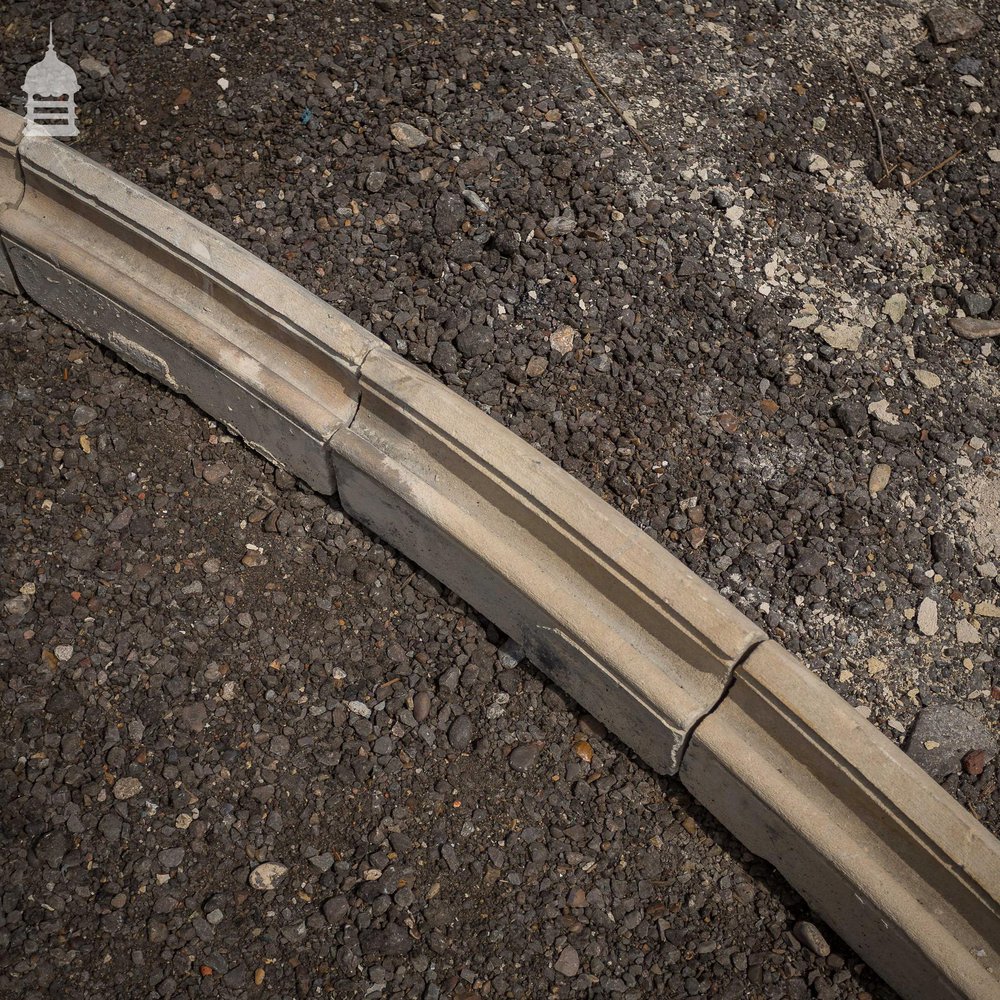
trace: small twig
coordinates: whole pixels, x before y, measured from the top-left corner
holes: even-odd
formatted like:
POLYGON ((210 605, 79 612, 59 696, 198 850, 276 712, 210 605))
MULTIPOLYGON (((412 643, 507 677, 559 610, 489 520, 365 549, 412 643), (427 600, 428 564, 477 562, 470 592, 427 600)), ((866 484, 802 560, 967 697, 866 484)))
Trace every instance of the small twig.
POLYGON ((842 45, 842 50, 851 70, 873 122, 877 141, 878 154, 884 177, 888 177, 891 172, 885 157, 883 139, 879 119, 872 104, 865 85, 848 50, 842 45))
POLYGON ((882 175, 876 183, 876 187, 880 187, 898 170, 901 165, 899 162, 891 165, 888 173, 882 175))
POLYGON ((915 179, 909 181, 904 185, 907 189, 914 186, 922 181, 951 162, 962 154, 963 150, 959 149, 954 152, 921 175, 915 179))
POLYGON ((585 57, 580 43, 576 36, 571 33, 560 15, 560 19, 579 60, 591 80, 610 106, 621 119, 651 159, 655 156, 649 144, 634 125, 630 123, 625 113, 614 100, 599 80, 591 68, 585 57))

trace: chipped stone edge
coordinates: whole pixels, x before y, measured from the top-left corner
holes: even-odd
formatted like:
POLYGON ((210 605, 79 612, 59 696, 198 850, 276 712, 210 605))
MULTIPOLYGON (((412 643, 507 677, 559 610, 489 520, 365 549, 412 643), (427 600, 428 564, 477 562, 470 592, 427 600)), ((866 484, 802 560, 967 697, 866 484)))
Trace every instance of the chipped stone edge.
POLYGON ((1000 843, 895 747, 804 667, 620 514, 469 403, 392 354, 371 335, 217 233, 53 140, 20 139, 19 117, 0 110, 0 288, 27 293, 40 304, 187 396, 320 492, 339 492, 346 508, 413 557, 523 644, 531 657, 660 772, 675 773, 749 848, 772 862, 846 941, 905 997, 997 1000, 1000 879, 1000 843), (580 595, 582 616, 565 600, 580 595))

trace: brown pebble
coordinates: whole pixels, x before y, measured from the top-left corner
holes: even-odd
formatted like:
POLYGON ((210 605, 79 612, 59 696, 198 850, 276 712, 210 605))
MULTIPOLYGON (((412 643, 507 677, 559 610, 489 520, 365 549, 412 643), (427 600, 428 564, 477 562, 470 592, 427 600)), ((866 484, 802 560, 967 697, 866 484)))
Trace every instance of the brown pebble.
POLYGON ((203 479, 211 485, 219 483, 229 475, 231 470, 225 463, 213 463, 205 468, 202 473, 203 479))
POLYGON ((548 367, 548 363, 545 358, 538 356, 534 356, 527 361, 526 369, 526 373, 529 377, 534 378, 538 377, 544 373, 548 367))
POLYGON ((698 827, 696 822, 692 817, 688 816, 681 822, 682 827, 692 836, 696 835, 698 827))
POLYGON ((739 420, 735 413, 727 410, 719 414, 717 418, 722 429, 729 433, 735 433, 739 427, 739 420))
POLYGON ((254 981, 257 986, 259 986, 263 983, 265 976, 265 970, 262 968, 258 968, 254 974, 254 981))
POLYGON ((815 925, 806 921, 799 921, 794 925, 793 934, 802 944, 819 957, 828 957, 831 950, 828 943, 815 925))
POLYGON ((986 755, 984 749, 977 749, 967 752, 962 759, 962 766, 965 773, 972 776, 978 776, 982 774, 984 770, 986 761, 986 755))
POLYGON ((951 323, 952 329, 961 337, 971 340, 988 338, 1000 335, 1000 321, 979 319, 968 317, 952 318, 951 323))
POLYGON ((415 694, 413 700, 413 708, 412 712, 414 719, 417 723, 423 722, 429 715, 431 704, 430 694, 426 691, 420 691, 415 694))

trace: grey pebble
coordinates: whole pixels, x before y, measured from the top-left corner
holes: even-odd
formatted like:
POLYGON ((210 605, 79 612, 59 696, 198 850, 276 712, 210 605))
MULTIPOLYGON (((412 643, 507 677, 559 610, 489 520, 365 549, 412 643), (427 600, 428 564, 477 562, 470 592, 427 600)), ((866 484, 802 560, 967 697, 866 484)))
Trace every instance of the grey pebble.
POLYGON ((117 532, 124 530, 131 522, 133 515, 133 511, 131 507, 124 507, 112 520, 108 526, 108 531, 117 532))
POLYGON ((508 756, 508 763, 511 769, 520 772, 526 772, 533 767, 538 757, 539 749, 537 745, 533 744, 525 744, 515 748, 508 756))
POLYGON ((400 956, 408 954, 412 950, 414 942, 405 927, 396 923, 390 923, 384 928, 370 928, 359 933, 359 940, 363 954, 368 957, 391 956, 400 956))
POLYGON ((476 211, 482 214, 488 213, 489 207, 477 193, 467 188, 462 190, 462 198, 476 211))
POLYGON ((336 896, 328 899, 323 903, 322 910, 323 915, 328 922, 332 924, 339 924, 343 922, 349 912, 350 907, 347 898, 343 896, 336 896))
POLYGON ((208 720, 208 712, 206 704, 201 700, 184 706, 178 714, 178 722, 181 727, 195 733, 203 730, 208 720))
POLYGON ((97 411, 91 406, 80 404, 75 410, 73 416, 74 424, 78 427, 86 426, 95 420, 98 416, 97 411))
POLYGON ((560 215, 552 218, 547 221, 544 227, 545 234, 550 237, 565 236, 574 232, 577 224, 575 218, 569 215, 560 215))
POLYGON ((58 868, 72 845, 71 838, 64 831, 51 831, 39 838, 35 846, 35 854, 44 861, 50 868, 58 868))
POLYGON ((103 79, 111 73, 110 68, 102 62, 88 55, 81 58, 79 63, 80 69, 95 79, 103 79))
POLYGON ((940 4, 931 8, 927 13, 927 19, 934 41, 938 44, 947 44, 957 41, 969 40, 977 35, 984 27, 984 23, 980 17, 966 8, 951 4, 940 4))
POLYGON ((157 856, 159 862, 163 867, 168 869, 177 867, 182 863, 185 852, 184 848, 180 847, 176 847, 161 850, 157 856))
POLYGON ((988 313, 993 305, 993 300, 991 296, 980 292, 968 291, 963 292, 960 300, 963 308, 967 315, 973 317, 979 317, 988 313))
POLYGON ((426 144, 430 141, 428 136, 415 127, 407 123, 397 122, 392 125, 390 129, 392 136, 401 148, 409 150, 418 148, 426 144))
POLYGON ((473 732, 472 723, 468 715, 464 714, 457 717, 451 724, 448 731, 448 740, 453 748, 460 751, 468 750, 472 742, 473 732))
POLYGON ((834 409, 834 416, 839 426, 849 435, 853 437, 869 425, 869 416, 866 406, 856 401, 845 401, 838 404, 834 409))
POLYGON ((434 221, 435 229, 439 236, 449 236, 459 231, 466 214, 465 204, 462 197, 447 189, 439 197, 435 209, 434 221))
POLYGON ((233 471, 224 463, 213 463, 205 468, 202 473, 202 477, 208 484, 213 485, 220 483, 233 471))
POLYGON ((580 960, 579 955, 576 949, 570 945, 566 945, 561 951, 554 965, 555 970, 565 977, 574 977, 579 973, 580 967, 580 960))

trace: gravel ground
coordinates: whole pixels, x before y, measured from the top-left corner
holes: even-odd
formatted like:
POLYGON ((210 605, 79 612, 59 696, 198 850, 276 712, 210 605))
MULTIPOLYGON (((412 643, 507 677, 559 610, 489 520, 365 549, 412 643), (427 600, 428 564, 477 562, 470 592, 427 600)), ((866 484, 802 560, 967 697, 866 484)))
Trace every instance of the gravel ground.
MULTIPOLYGON (((370 327, 395 349, 457 389, 583 480, 727 595, 899 743, 926 706, 959 705, 981 734, 953 748, 956 761, 997 737, 1000 481, 994 468, 996 357, 990 340, 963 340, 948 325, 962 315, 1000 320, 995 186, 1000 181, 1000 21, 993 3, 968 0, 985 23, 966 40, 940 45, 927 35, 924 2, 584 3, 562 11, 588 65, 632 118, 651 155, 597 93, 551 4, 49 2, 6 4, 0 90, 12 107, 25 68, 39 57, 50 16, 65 58, 83 69, 81 148, 214 226, 370 327), (872 120, 844 53, 852 57, 881 121, 886 160, 896 169, 883 182, 872 120), (905 185, 957 150, 960 156, 909 188, 905 185)), ((350 626, 337 665, 348 673, 338 700, 400 672, 386 706, 418 689, 418 679, 491 735, 481 756, 461 757, 465 802, 487 797, 482 779, 496 774, 497 741, 542 744, 533 792, 521 772, 502 773, 537 810, 565 819, 551 795, 560 788, 602 788, 570 775, 576 716, 530 709, 560 698, 518 667, 523 693, 505 692, 493 651, 479 664, 466 645, 491 649, 501 638, 441 596, 419 592, 360 531, 331 523, 306 495, 267 488, 285 517, 285 530, 266 534, 270 566, 235 571, 245 593, 233 597, 233 613, 248 615, 248 627, 202 595, 182 593, 185 572, 193 585, 203 556, 180 558, 172 592, 164 571, 102 583, 100 560, 145 566, 153 557, 104 551, 79 600, 91 600, 98 584, 122 594, 135 587, 147 610, 129 609, 126 598, 102 665, 80 669, 81 708, 87 722, 118 704, 109 696, 91 706, 94 670, 124 670, 128 685, 151 683, 161 705, 133 714, 189 743, 161 788, 217 783, 221 803, 242 753, 268 757, 272 735, 221 751, 203 734, 161 722, 163 709, 226 682, 209 680, 206 651, 223 667, 240 665, 252 690, 221 710, 241 719, 238 706, 287 706, 286 684, 258 668, 276 657, 241 645, 294 614, 297 643, 314 600, 340 601, 368 620, 373 594, 395 629, 412 620, 401 666, 350 626), (304 540, 350 539, 351 566, 318 543, 299 574, 287 570, 304 540), (169 668, 130 673, 115 648, 169 660, 169 668), (327 558, 323 576, 345 589, 334 598, 316 590, 310 560, 327 558), (497 693, 511 693, 505 723, 485 722, 497 693), (427 653, 426 622, 446 622, 448 637, 427 653), (453 692, 438 685, 454 666, 462 680, 453 692), (410 675, 409 650, 429 661, 410 675)), ((232 560, 254 534, 282 522, 264 514, 263 527, 236 529, 265 488, 261 461, 227 443, 208 447, 209 430, 182 402, 162 395, 122 368, 68 364, 70 386, 45 385, 44 392, 79 392, 79 402, 121 422, 163 406, 167 435, 192 431, 163 454, 194 453, 242 469, 248 498, 215 524, 201 511, 187 526, 168 518, 181 496, 194 513, 199 495, 213 516, 237 471, 210 492, 194 465, 187 483, 174 462, 149 454, 146 434, 134 436, 136 476, 160 468, 129 527, 111 538, 154 552, 232 549, 232 560)), ((736 914, 736 886, 746 869, 731 861, 731 886, 704 885, 737 848, 714 832, 715 851, 692 865, 690 894, 613 942, 603 927, 587 945, 606 949, 593 960, 580 943, 581 975, 603 996, 614 976, 651 976, 649 962, 663 961, 665 996, 685 995, 669 978, 690 960, 693 981, 786 996, 788 985, 750 986, 749 972, 715 968, 686 941, 642 951, 641 932, 663 918, 672 928, 683 911, 725 905, 719 947, 769 956, 799 905, 756 890, 760 920, 736 914), (754 928, 763 936, 745 947, 733 944, 754 928)), ((496 840, 460 835, 466 809, 450 807, 455 752, 425 786, 443 826, 461 818, 455 849, 503 873, 463 902, 467 888, 447 863, 433 875, 459 921, 433 930, 422 919, 417 932, 432 939, 481 941, 521 919, 572 932, 578 911, 551 887, 561 864, 532 857, 570 856, 550 820, 516 861, 523 886, 509 889, 508 861, 500 865, 473 848, 496 840), (490 923, 503 887, 503 919, 490 923)), ((666 846, 676 829, 662 824, 695 806, 672 784, 660 785, 617 753, 603 817, 614 794, 619 837, 631 836, 637 865, 659 823, 666 846), (646 830, 631 830, 639 806, 649 814, 646 830)), ((26 458, 63 490, 85 473, 114 478, 102 508, 72 496, 76 531, 103 538, 107 522, 139 496, 94 453, 33 439, 26 458)), ((342 784, 357 783, 346 825, 366 817, 365 843, 383 819, 370 785, 398 786, 399 776, 353 749, 333 752, 329 788, 320 785, 328 812, 345 803, 342 784)), ((310 905, 287 890, 245 926, 262 930, 261 960, 316 946, 314 926, 301 943, 285 932, 310 905)), ((474 973, 522 996, 527 982, 537 992, 561 946, 544 931, 534 939, 541 951, 524 955, 524 929, 506 938, 522 968, 474 973)), ((1000 830, 997 761, 940 779, 994 831, 1000 830)), ((165 924, 167 941, 142 945, 146 961, 190 953, 173 925, 203 904, 188 889, 165 924)), ((261 817, 282 815, 286 833, 304 811, 257 801, 238 832, 255 851, 272 830, 261 817)), ((489 791, 484 827, 509 825, 517 803, 503 784, 489 791)), ((62 328, 50 348, 42 334, 6 389, 34 379, 44 350, 67 352, 62 328)), ((160 871, 154 817, 143 817, 154 843, 135 842, 142 879, 160 871)), ((35 482, 3 495, 39 531, 35 482)), ((299 709, 286 760, 315 752, 298 747, 321 716, 299 709)), ((149 977, 149 966, 127 972, 131 943, 103 969, 114 976, 149 977)), ((38 727, 59 745, 64 731, 34 710, 14 726, 38 727)), ((315 878, 363 878, 352 853, 315 878)), ((255 784, 287 772, 255 760, 246 774, 255 784)), ((18 592, 32 576, 7 572, 4 599, 30 597, 18 592)), ((275 796, 312 793, 307 768, 275 796)), ((298 654, 298 664, 328 661, 331 636, 322 630, 323 655, 298 654)), ((350 742, 368 747, 371 735, 350 715, 350 742)), ((63 535, 39 545, 39 552, 70 553, 63 535)), ((200 842, 214 865, 224 864, 205 830, 200 842)), ((430 715, 426 724, 443 737, 453 722, 430 715)), ((122 734, 109 774, 134 744, 122 734)), ((112 929, 133 902, 100 916, 112 929)), ((323 959, 356 946, 349 931, 323 959)), ((45 804, 49 779, 24 799, 45 804)), ((464 959, 453 954, 446 975, 461 975, 464 959)), ((287 844, 310 844, 306 831, 291 831, 287 844)), ((849 996, 860 987, 853 978, 834 991, 849 996)), ((51 531, 70 530, 57 516, 45 520, 51 531)), ((293 868, 285 884, 300 884, 305 871, 293 868)), ((42 829, 19 834, 23 850, 42 829)))
MULTIPOLYGON (((11 3, 1 89, 13 98, 53 13, 66 58, 85 67, 81 148, 214 226, 331 301, 581 478, 718 587, 898 743, 926 705, 960 705, 979 726, 977 741, 989 751, 997 739, 1000 485, 996 472, 996 359, 991 340, 963 340, 947 322, 963 314, 1000 320, 995 186, 1000 177, 1000 21, 994 4, 969 0, 984 21, 968 40, 936 45, 917 2, 746 2, 699 8, 673 3, 586 3, 559 16, 551 5, 339 3, 160 4, 126 5, 11 3), (585 59, 649 144, 650 156, 594 87, 566 38, 575 31, 585 59), (877 110, 891 178, 882 182, 872 119, 845 58, 848 53, 877 110), (956 150, 961 155, 920 182, 919 176, 956 150)), ((954 790, 995 830, 1000 829, 996 772, 988 760, 984 774, 953 777, 954 790)))
POLYGON ((675 781, 658 779, 531 668, 504 661, 495 629, 316 495, 301 489, 192 408, 26 302, 0 295, 0 498, 3 611, 0 650, 0 997, 318 996, 407 998, 592 997, 868 998, 893 996, 831 934, 828 958, 801 946, 792 930, 809 912, 792 891, 713 822, 675 781))

